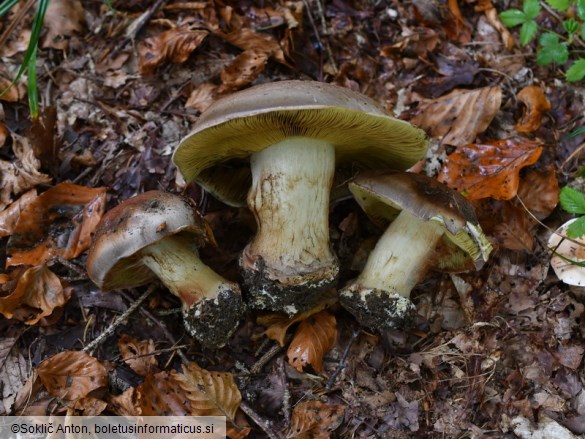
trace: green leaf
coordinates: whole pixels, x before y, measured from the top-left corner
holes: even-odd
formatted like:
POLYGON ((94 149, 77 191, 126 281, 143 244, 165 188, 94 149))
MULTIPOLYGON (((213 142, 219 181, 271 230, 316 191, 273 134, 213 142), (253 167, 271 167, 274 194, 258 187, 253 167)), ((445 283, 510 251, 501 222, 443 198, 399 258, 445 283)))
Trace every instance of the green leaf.
POLYGON ((571 35, 575 33, 579 30, 579 24, 576 20, 572 19, 568 19, 563 23, 563 27, 567 33, 571 34, 571 35))
POLYGON ((585 0, 577 0, 576 3, 577 15, 581 20, 585 21, 585 0))
POLYGON ((585 216, 582 216, 572 223, 568 227, 566 232, 568 237, 573 239, 577 239, 585 235, 585 216))
POLYGON ((585 134, 585 126, 581 126, 568 134, 567 136, 566 134, 565 140, 569 140, 579 136, 583 134, 585 134))
POLYGON ((566 212, 576 214, 585 214, 585 194, 582 192, 566 186, 561 189, 559 196, 560 205, 566 212))
POLYGON ((530 20, 535 18, 539 15, 541 10, 541 6, 539 0, 524 0, 523 10, 527 19, 530 20))
POLYGON ((570 82, 574 82, 582 80, 585 76, 585 59, 581 58, 572 64, 570 68, 566 71, 566 80, 570 82))
POLYGON ((555 9, 559 11, 564 11, 568 9, 570 5, 570 1, 568 0, 545 0, 548 5, 555 9))
POLYGON ((585 25, 583 25, 581 29, 581 38, 585 39, 585 25))
POLYGON ((19 0, 6 0, 1 3, 0 4, 0 17, 1 17, 7 13, 18 1, 19 0))
POLYGON ((546 65, 552 63, 563 64, 568 60, 569 52, 567 45, 564 43, 559 42, 559 35, 548 32, 541 35, 539 39, 539 43, 541 47, 537 52, 536 58, 538 63, 542 65, 546 65))
POLYGON ((537 31, 537 23, 533 20, 523 23, 521 28, 520 35, 520 41, 522 46, 526 46, 529 42, 533 40, 536 35, 537 31))
POLYGON ((524 12, 516 9, 511 9, 502 12, 499 16, 503 24, 508 27, 513 27, 523 23, 527 20, 524 12))

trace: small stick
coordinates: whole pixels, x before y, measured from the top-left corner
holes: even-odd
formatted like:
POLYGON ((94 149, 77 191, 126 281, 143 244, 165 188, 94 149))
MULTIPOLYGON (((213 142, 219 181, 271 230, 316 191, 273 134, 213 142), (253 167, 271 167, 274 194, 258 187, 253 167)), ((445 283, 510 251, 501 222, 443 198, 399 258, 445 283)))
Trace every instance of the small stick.
POLYGON ((278 353, 283 349, 279 344, 275 344, 259 359, 256 362, 250 369, 251 374, 256 374, 260 372, 263 367, 278 353))
POLYGON ((360 333, 362 331, 359 329, 353 329, 351 337, 348 343, 338 364, 338 366, 334 373, 332 374, 327 383, 326 388, 327 391, 331 390, 339 373, 345 368, 347 358, 349 354, 350 349, 353 343, 360 333))
POLYGON ((259 415, 246 403, 242 401, 240 404, 240 409, 259 426, 270 439, 283 439, 280 433, 273 431, 270 426, 268 422, 266 421, 259 415))
MULTIPOLYGON (((84 352, 90 352, 94 350, 110 336, 111 336, 118 327, 148 298, 155 288, 154 286, 150 286, 134 303, 132 303, 124 313, 118 316, 112 324, 95 339, 81 350, 84 352)), ((128 298, 124 293, 123 295, 128 298)))

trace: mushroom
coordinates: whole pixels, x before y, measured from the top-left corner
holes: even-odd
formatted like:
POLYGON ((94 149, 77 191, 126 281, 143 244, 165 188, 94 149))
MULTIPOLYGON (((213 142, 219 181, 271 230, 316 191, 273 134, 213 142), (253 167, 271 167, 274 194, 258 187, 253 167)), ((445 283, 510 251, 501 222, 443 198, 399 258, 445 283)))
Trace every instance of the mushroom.
POLYGON ((314 305, 336 280, 339 270, 337 259, 330 247, 328 221, 330 192, 337 164, 349 163, 356 169, 406 169, 424 156, 427 146, 425 133, 405 122, 391 117, 372 100, 362 94, 340 87, 312 81, 284 81, 256 86, 225 97, 212 104, 200 117, 193 132, 183 139, 172 158, 187 182, 195 180, 219 199, 231 205, 245 205, 246 200, 257 221, 257 233, 240 256, 240 265, 253 307, 282 312, 293 315, 314 305))
POLYGON ((137 287, 159 279, 182 302, 184 322, 187 331, 207 347, 222 347, 234 331, 244 310, 239 286, 217 274, 200 260, 197 249, 213 238, 208 226, 188 199, 160 191, 149 191, 127 200, 106 213, 99 223, 87 261, 87 271, 91 280, 103 290, 137 287))
POLYGON ((448 270, 461 270, 470 261, 476 269, 480 269, 487 260, 493 248, 482 231, 471 204, 461 195, 427 176, 403 172, 365 172, 349 183, 349 189, 364 211, 375 221, 392 221, 370 254, 361 275, 339 291, 341 304, 355 316, 366 327, 381 330, 400 327, 415 309, 410 299, 410 292, 431 267, 448 270), (442 252, 435 251, 439 243, 443 246, 442 252))
POLYGON ((585 268, 583 265, 585 262, 585 237, 570 239, 565 238, 570 225, 578 219, 574 218, 561 225, 550 237, 548 243, 549 249, 554 252, 550 262, 553 269, 559 280, 569 285, 581 286, 585 286, 585 268))

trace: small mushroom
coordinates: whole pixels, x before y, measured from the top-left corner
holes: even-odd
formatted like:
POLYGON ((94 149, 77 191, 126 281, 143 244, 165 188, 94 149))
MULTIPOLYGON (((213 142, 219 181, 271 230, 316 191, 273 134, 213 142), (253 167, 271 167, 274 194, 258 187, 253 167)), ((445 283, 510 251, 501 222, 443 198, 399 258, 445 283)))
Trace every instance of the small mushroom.
POLYGON ((233 94, 216 101, 200 117, 193 132, 183 139, 172 158, 187 182, 195 180, 221 200, 232 205, 248 205, 257 220, 257 234, 244 250, 240 259, 240 265, 253 307, 283 312, 293 315, 314 305, 336 280, 339 269, 337 259, 330 247, 328 221, 330 193, 337 164, 349 163, 356 169, 406 169, 424 156, 428 143, 424 132, 403 121, 391 117, 371 99, 359 93, 340 87, 312 81, 283 81, 256 86, 233 94))
POLYGON ((578 219, 575 218, 568 221, 558 228, 550 237, 548 243, 549 249, 555 253, 552 255, 550 263, 555 273, 560 280, 568 285, 585 286, 585 268, 581 265, 585 263, 585 237, 581 237, 576 239, 566 239, 567 231, 570 225, 578 219))
POLYGON ((403 172, 390 172, 378 173, 366 172, 355 178, 349 185, 350 190, 364 211, 374 220, 392 221, 370 254, 364 268, 359 277, 340 290, 340 302, 366 327, 381 330, 399 327, 415 311, 410 296, 411 291, 431 267, 454 270, 465 266, 466 260, 471 261, 477 270, 486 262, 493 247, 483 233, 471 205, 463 196, 427 176, 403 172), (440 243, 443 248, 443 252, 435 252, 440 243))
POLYGON ((160 191, 149 191, 127 200, 106 213, 99 223, 87 261, 87 271, 91 280, 103 290, 136 287, 159 279, 182 303, 185 328, 206 347, 222 347, 236 328, 243 313, 243 305, 239 286, 221 277, 200 260, 197 248, 213 238, 207 225, 188 199, 160 191))

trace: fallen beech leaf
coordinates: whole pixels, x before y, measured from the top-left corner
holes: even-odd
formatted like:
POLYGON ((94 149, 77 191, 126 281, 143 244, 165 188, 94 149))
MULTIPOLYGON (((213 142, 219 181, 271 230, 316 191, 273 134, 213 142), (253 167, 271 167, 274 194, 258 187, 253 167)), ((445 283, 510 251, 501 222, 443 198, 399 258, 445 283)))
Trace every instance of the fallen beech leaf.
POLYGON ((555 170, 551 168, 543 171, 529 170, 525 173, 520 183, 518 191, 518 196, 525 206, 534 216, 540 220, 547 218, 554 210, 559 202, 559 198, 560 190, 555 170))
POLYGON ((108 376, 106 367, 95 358, 82 351, 64 351, 42 362, 38 369, 39 378, 44 386, 51 395, 67 400, 75 400, 87 396, 91 391, 108 385, 108 376))
POLYGON ((285 59, 283 50, 273 36, 269 34, 255 32, 248 28, 242 28, 240 30, 226 34, 218 33, 218 35, 230 43, 243 50, 252 50, 258 53, 262 53, 273 58, 277 61, 283 64, 287 64, 285 59))
POLYGON ((498 31, 502 40, 507 50, 512 50, 514 46, 514 39, 507 27, 503 24, 499 18, 497 10, 490 4, 486 4, 483 10, 488 21, 491 26, 498 31))
POLYGON ((23 331, 19 328, 17 331, 14 325, 11 329, 7 328, 4 332, 3 336, 0 340, 0 416, 6 416, 12 413, 18 394, 24 387, 31 372, 29 364, 26 358, 26 346, 23 350, 17 343, 23 331))
POLYGON ((210 83, 204 83, 192 91, 185 104, 185 108, 199 110, 197 111, 202 112, 206 109, 213 103, 216 98, 218 93, 217 91, 219 87, 217 85, 210 83))
POLYGON ((306 320, 312 315, 316 314, 325 309, 337 301, 337 298, 331 297, 314 307, 306 311, 291 318, 284 314, 275 313, 263 315, 257 318, 257 323, 267 327, 264 335, 273 340, 278 342, 283 347, 285 344, 286 333, 290 326, 300 321, 306 320))
POLYGON ((13 133, 11 135, 13 141, 12 148, 16 159, 9 161, 0 160, 0 212, 12 201, 12 197, 41 184, 48 184, 52 179, 39 171, 41 165, 39 160, 35 157, 32 146, 28 139, 13 133))
POLYGON ((290 426, 286 438, 289 439, 307 439, 314 438, 330 439, 330 433, 339 427, 343 421, 345 408, 341 405, 326 404, 319 401, 305 401, 296 405, 292 413, 290 426))
POLYGON ((223 93, 239 89, 255 80, 258 75, 263 71, 268 59, 268 54, 254 50, 246 50, 236 57, 233 62, 224 69, 221 74, 222 85, 219 89, 219 93, 223 93))
MULTIPOLYGON (((9 135, 9 133, 8 129, 5 125, 4 123, 0 122, 0 149, 4 146, 9 135)), ((0 86, 3 91, 6 88, 2 86, 2 79, 0 76, 0 86)))
POLYGON ((514 139, 510 138, 483 144, 470 144, 458 147, 455 152, 448 156, 439 176, 438 180, 463 193, 470 200, 474 200, 489 197, 502 200, 512 199, 516 194, 519 186, 519 173, 521 168, 534 164, 540 156, 543 148, 538 143, 522 139, 514 139))
POLYGON ((190 405, 186 395, 169 373, 165 371, 146 376, 144 382, 137 387, 137 408, 141 416, 186 416, 190 415, 190 405))
POLYGON ((463 44, 468 43, 471 39, 471 26, 466 22, 461 13, 457 0, 448 0, 448 8, 450 13, 449 20, 445 27, 445 31, 449 37, 463 44))
MULTIPOLYGON (((0 96, 0 101, 13 102, 18 102, 22 96, 19 88, 18 84, 14 84, 10 89, 0 96)), ((0 75, 0 93, 8 88, 12 82, 12 80, 0 75)), ((4 142, 0 141, 0 147, 4 142)))
POLYGON ((43 318, 52 314, 55 308, 63 306, 69 300, 70 292, 64 290, 58 276, 56 275, 44 265, 29 268, 18 278, 15 289, 8 295, 0 298, 0 313, 9 319, 13 318, 22 321, 29 325, 36 324, 43 318))
POLYGON ((174 28, 163 32, 154 37, 148 38, 141 42, 138 47, 138 51, 140 56, 140 63, 139 70, 142 75, 147 75, 151 73, 161 64, 168 61, 179 64, 185 62, 193 51, 196 50, 209 33, 203 30, 193 30, 182 28, 174 28))
POLYGON ((138 407, 137 396, 137 389, 133 387, 128 387, 122 394, 115 396, 110 395, 108 409, 116 415, 119 416, 139 416, 140 412, 138 407))
POLYGON ((534 246, 533 230, 535 225, 523 207, 509 203, 505 203, 500 212, 501 220, 495 227, 493 233, 499 247, 517 251, 525 251, 529 252, 533 250, 534 246))
POLYGON ((118 341, 118 345, 122 358, 127 365, 139 375, 144 376, 158 372, 157 362, 155 356, 151 354, 155 353, 155 347, 153 339, 140 341, 126 334, 122 334, 118 341))
POLYGON ((234 422, 236 413, 241 401, 241 395, 237 386, 231 373, 214 372, 203 369, 194 363, 190 363, 188 367, 183 365, 183 372, 179 373, 172 370, 171 374, 176 386, 184 391, 190 408, 189 414, 193 416, 226 416, 228 421, 234 422))
POLYGON ((21 213, 29 203, 36 199, 37 193, 35 189, 31 189, 20 197, 19 199, 8 206, 4 211, 0 212, 0 237, 8 236, 12 234, 21 213))
POLYGON ((9 239, 7 246, 7 267, 22 264, 39 265, 51 258, 59 256, 68 259, 73 259, 91 246, 92 235, 104 211, 106 199, 106 188, 89 188, 68 183, 60 183, 39 196, 22 211, 12 235, 9 239))
POLYGON ((455 90, 445 96, 421 104, 419 113, 410 120, 413 124, 427 131, 433 137, 442 137, 442 143, 450 145, 463 145, 474 141, 477 135, 487 128, 500 108, 502 96, 501 87, 493 86, 472 90, 455 90))
POLYGON ((85 18, 85 13, 82 5, 79 0, 51 0, 47 9, 44 20, 47 30, 42 43, 42 48, 52 48, 62 50, 68 48, 68 37, 72 36, 74 32, 81 32, 83 29, 83 25, 85 18))
POLYGON ((303 368, 310 364, 317 373, 322 370, 323 355, 333 347, 337 336, 336 321, 334 316, 327 311, 322 311, 301 322, 289 347, 287 353, 288 360, 291 365, 300 372, 303 372, 303 368))
POLYGON ((533 132, 539 129, 541 125, 542 113, 550 111, 551 105, 540 87, 535 85, 524 87, 517 95, 517 99, 525 105, 525 107, 521 119, 516 123, 515 128, 518 132, 528 133, 529 132, 533 132))
POLYGON ((75 416, 97 416, 101 414, 107 407, 107 403, 104 401, 96 398, 90 397, 84 397, 77 400, 70 406, 70 410, 74 410, 75 416))

